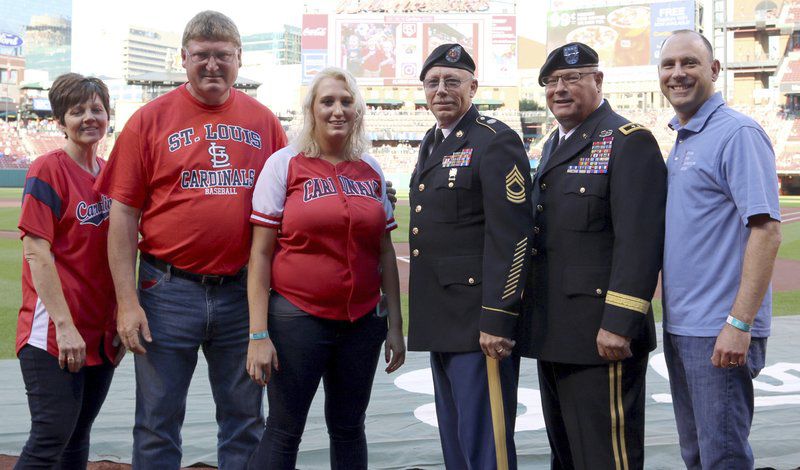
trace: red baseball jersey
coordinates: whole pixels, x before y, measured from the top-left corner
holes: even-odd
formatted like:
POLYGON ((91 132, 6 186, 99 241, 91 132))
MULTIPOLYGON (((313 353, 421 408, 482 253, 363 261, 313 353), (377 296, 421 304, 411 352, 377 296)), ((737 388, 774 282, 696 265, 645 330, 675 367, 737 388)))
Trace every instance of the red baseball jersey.
POLYGON ((321 158, 309 158, 297 153, 291 146, 278 151, 268 159, 258 179, 253 197, 252 223, 279 230, 272 266, 271 287, 305 312, 322 318, 354 321, 368 313, 378 302, 380 294, 380 244, 385 232, 396 228, 391 206, 386 196, 385 181, 377 160, 366 154, 361 160, 341 162, 335 165, 321 158))
POLYGON ((96 186, 99 191, 124 204, 141 209, 139 249, 191 273, 227 275, 236 274, 247 262, 250 247, 251 231, 248 219, 251 209, 253 185, 268 156, 287 144, 285 134, 277 118, 264 106, 244 93, 232 89, 228 100, 220 106, 208 106, 195 99, 185 85, 156 99, 139 109, 129 120, 115 144, 110 156, 108 166, 96 186))
MULTIPOLYGON (((74 323, 86 344, 86 365, 91 366, 103 363, 100 352, 103 347, 106 357, 113 360, 115 355, 112 341, 116 333, 115 313, 116 307, 114 288, 109 270, 106 247, 111 199, 93 190, 95 178, 83 169, 62 150, 55 150, 40 157, 33 162, 27 174, 19 223, 22 238, 28 235, 39 237, 49 242, 64 296, 74 323)), ((36 292, 28 263, 23 261, 22 290, 23 301, 18 316, 16 343, 17 352, 27 344, 45 350, 54 356, 58 356, 55 327, 44 304, 36 292)), ((97 158, 102 171, 105 162, 97 158)))

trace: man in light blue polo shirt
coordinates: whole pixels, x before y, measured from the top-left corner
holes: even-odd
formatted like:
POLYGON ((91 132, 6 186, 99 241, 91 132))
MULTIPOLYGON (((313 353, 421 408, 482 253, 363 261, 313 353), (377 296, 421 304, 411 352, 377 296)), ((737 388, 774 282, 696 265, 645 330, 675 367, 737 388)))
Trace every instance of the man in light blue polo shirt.
POLYGON ((669 125, 678 134, 668 161, 668 189, 663 272, 664 348, 683 459, 688 469, 753 469, 754 461, 748 438, 753 415, 754 398, 752 380, 764 365, 767 338, 770 334, 771 306, 770 280, 780 240, 780 219, 775 158, 769 137, 755 121, 727 107, 720 94, 713 91, 721 63, 714 59, 710 42, 695 31, 675 31, 662 45, 659 68, 660 88, 677 113, 669 125))

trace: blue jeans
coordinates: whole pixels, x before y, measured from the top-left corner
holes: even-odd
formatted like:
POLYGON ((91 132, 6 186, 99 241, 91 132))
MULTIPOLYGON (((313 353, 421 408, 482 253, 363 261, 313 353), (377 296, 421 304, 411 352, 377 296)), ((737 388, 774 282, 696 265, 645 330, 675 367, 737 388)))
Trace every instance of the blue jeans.
POLYGON ((109 364, 84 367, 75 374, 60 368, 56 357, 41 349, 31 346, 25 346, 20 350, 19 357, 23 378, 25 383, 31 417, 31 432, 14 469, 85 469, 88 461, 91 427, 106 397, 115 369, 109 364))
POLYGON ((139 289, 140 302, 146 313, 153 341, 144 345, 148 353, 135 356, 136 390, 133 461, 133 469, 179 469, 182 457, 180 432, 184 419, 188 389, 197 361, 198 348, 202 348, 208 365, 209 379, 216 407, 218 464, 221 469, 243 469, 261 435, 263 422, 262 402, 263 392, 247 375, 245 367, 248 343, 249 319, 245 278, 219 286, 205 285, 166 274, 142 260, 140 264, 139 281, 151 286, 139 289))
POLYGON ((712 365, 711 360, 716 337, 691 337, 674 335, 664 332, 664 352, 669 374, 670 386, 678 431, 682 458, 688 469, 753 469, 754 457, 748 441, 754 410, 754 396, 752 379, 756 377, 765 364, 767 338, 752 338, 745 367, 717 368, 712 365))
POLYGON ((381 346, 387 334, 387 319, 370 313, 354 322, 321 319, 305 313, 274 291, 270 298, 268 320, 269 333, 277 352, 280 369, 274 372, 267 387, 269 413, 262 439, 250 462, 250 469, 293 470, 308 412, 321 379, 325 389, 325 415, 330 441, 330 454, 331 468, 335 470, 367 470, 367 446, 364 423, 381 346))

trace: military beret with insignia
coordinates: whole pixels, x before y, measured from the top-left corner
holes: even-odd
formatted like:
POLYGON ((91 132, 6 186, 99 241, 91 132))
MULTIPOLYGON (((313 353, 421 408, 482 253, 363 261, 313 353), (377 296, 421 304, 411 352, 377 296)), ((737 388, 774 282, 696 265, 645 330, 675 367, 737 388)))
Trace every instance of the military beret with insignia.
POLYGON ((423 81, 426 73, 431 67, 438 66, 462 69, 474 73, 476 67, 472 58, 461 45, 453 43, 449 44, 443 44, 434 49, 423 64, 420 75, 420 80, 423 81))
POLYGON ((600 63, 597 52, 588 45, 578 42, 573 42, 560 47, 550 52, 543 66, 541 67, 538 79, 540 86, 545 86, 544 79, 557 70, 596 66, 600 63))

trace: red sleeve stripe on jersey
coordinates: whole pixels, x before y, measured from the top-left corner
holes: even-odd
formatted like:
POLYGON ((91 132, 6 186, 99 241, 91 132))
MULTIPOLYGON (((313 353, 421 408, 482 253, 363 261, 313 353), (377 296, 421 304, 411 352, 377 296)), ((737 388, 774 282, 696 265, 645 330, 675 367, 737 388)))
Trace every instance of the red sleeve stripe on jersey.
POLYGON ((36 177, 28 177, 26 181, 23 193, 23 202, 26 195, 30 195, 50 208, 56 219, 60 219, 62 215, 61 211, 62 207, 62 201, 57 192, 53 189, 51 185, 44 181, 36 177))

